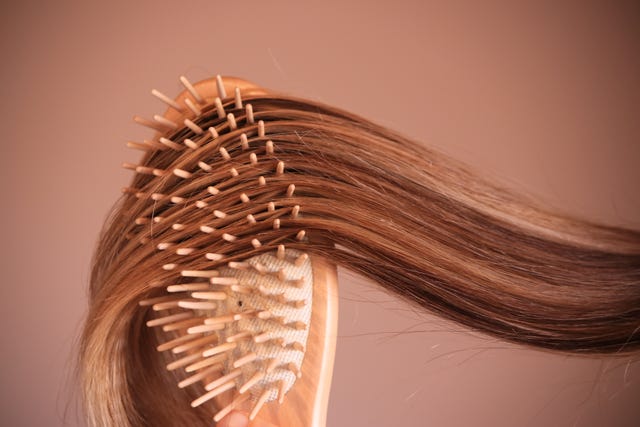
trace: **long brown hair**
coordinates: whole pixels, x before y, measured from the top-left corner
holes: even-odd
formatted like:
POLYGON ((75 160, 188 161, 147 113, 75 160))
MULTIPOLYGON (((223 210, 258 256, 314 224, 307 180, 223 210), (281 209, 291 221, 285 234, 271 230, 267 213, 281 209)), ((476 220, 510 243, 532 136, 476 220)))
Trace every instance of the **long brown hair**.
MULTIPOLYGON (((176 256, 157 249, 158 242, 224 252, 225 262, 274 249, 273 242, 286 241, 288 247, 304 249, 365 276, 411 303, 485 334, 529 346, 579 354, 627 354, 640 348, 640 232, 595 224, 549 212, 542 206, 486 181, 462 164, 363 118, 319 103, 282 96, 255 96, 245 100, 253 106, 253 118, 227 100, 223 108, 234 113, 236 123, 218 115, 214 106, 207 107, 194 123, 198 128, 216 130, 199 134, 191 126, 165 131, 170 141, 190 140, 194 145, 188 149, 167 149, 157 142, 151 142, 130 185, 105 226, 93 262, 89 312, 81 344, 81 365, 87 410, 91 425, 191 425, 210 422, 204 414, 188 407, 188 391, 178 390, 155 350, 159 339, 144 326, 150 310, 137 304, 143 299, 162 295, 160 286, 173 276, 169 265, 176 256), (228 224, 237 238, 233 245, 222 245, 219 234, 198 232, 198 227, 212 221, 212 209, 226 210, 228 224), (283 211, 279 229, 259 225, 266 203, 275 200, 274 206, 283 211), (271 176, 265 186, 258 183, 266 171, 284 167, 286 172, 271 176), (248 237, 258 235, 266 244, 259 248, 251 247, 248 237), (258 220, 249 233, 243 219, 250 213, 258 220), (208 209, 193 207, 194 200, 207 200, 208 209), (301 242, 294 237, 303 229, 310 240, 301 242), (252 203, 239 203, 240 194, 245 194, 252 203), (212 186, 221 192, 215 195, 209 190, 212 186), (262 156, 257 163, 250 153, 262 156), (286 192, 294 183, 295 193, 286 192)), ((186 256, 180 259, 193 268, 211 268, 223 262, 186 256)))

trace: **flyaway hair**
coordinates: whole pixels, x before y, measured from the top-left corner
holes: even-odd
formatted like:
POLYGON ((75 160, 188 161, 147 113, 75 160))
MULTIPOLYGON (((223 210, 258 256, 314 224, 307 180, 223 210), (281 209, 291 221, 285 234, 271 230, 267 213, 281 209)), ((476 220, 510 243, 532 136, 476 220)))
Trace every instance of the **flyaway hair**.
POLYGON ((599 225, 549 212, 534 202, 483 179, 462 164, 361 117, 316 102, 279 95, 254 95, 243 99, 253 109, 238 108, 232 97, 223 99, 222 108, 233 115, 233 121, 212 105, 203 107, 201 113, 190 125, 164 129, 164 142, 150 142, 139 165, 131 166, 137 172, 104 228, 94 257, 90 293, 90 307, 81 345, 81 368, 89 418, 94 425, 205 425, 211 422, 204 412, 189 408, 189 391, 175 389, 175 378, 163 367, 168 361, 154 350, 161 342, 156 334, 144 326, 152 310, 138 305, 143 299, 163 298, 176 248, 183 248, 183 264, 193 269, 208 269, 275 249, 278 243, 316 255, 364 276, 413 305, 487 335, 527 346, 574 354, 628 354, 640 350, 640 232, 599 225), (263 220, 271 200, 278 218, 278 228, 263 220), (214 222, 226 221, 225 232, 234 236, 233 246, 223 239, 214 222), (189 255, 190 247, 221 255, 210 259, 189 255), (262 245, 250 244, 256 235, 262 245))

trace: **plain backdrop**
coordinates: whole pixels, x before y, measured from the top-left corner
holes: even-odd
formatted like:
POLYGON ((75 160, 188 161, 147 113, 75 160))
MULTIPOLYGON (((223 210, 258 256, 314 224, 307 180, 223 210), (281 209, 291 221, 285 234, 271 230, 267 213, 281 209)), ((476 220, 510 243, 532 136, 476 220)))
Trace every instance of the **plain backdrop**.
MULTIPOLYGON (((2 57, 0 166, 2 243, 0 425, 10 427, 83 426, 76 407, 77 389, 72 376, 76 340, 85 311, 90 259, 100 225, 131 176, 119 164, 138 159, 138 153, 125 148, 125 141, 146 139, 152 132, 133 123, 133 114, 149 117, 165 108, 149 91, 154 87, 174 97, 181 89, 178 77, 186 74, 193 82, 219 73, 244 77, 268 88, 336 105, 381 123, 469 163, 481 173, 536 197, 558 210, 596 221, 640 229, 640 9, 637 2, 550 2, 304 1, 82 1, 2 1, 0 8, 0 42, 2 57)), ((376 285, 341 271, 340 296, 340 332, 328 420, 331 427, 422 426, 528 426, 629 427, 640 425, 640 365, 636 359, 585 359, 523 349, 477 335, 419 312, 378 291, 376 285)))

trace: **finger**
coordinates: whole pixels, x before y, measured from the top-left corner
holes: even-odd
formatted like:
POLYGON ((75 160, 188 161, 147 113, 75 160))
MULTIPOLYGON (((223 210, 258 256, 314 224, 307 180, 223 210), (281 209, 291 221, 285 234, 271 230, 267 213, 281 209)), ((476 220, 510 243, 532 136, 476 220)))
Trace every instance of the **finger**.
POLYGON ((218 423, 218 427, 278 427, 272 424, 258 419, 254 420, 250 423, 247 414, 243 413, 244 412, 233 411, 225 417, 218 423))
POLYGON ((249 422, 248 417, 244 413, 233 411, 226 416, 218 423, 217 427, 247 427, 249 422))

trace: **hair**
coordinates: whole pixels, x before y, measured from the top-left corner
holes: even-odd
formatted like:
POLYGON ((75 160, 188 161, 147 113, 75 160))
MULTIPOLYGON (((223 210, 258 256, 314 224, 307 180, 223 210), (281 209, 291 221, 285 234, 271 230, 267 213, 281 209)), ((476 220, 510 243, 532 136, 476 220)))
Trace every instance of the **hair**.
MULTIPOLYGON (((162 296, 162 284, 174 278, 176 273, 162 268, 173 258, 156 246, 163 241, 225 253, 227 259, 241 259, 275 247, 269 244, 252 248, 247 227, 233 220, 254 212, 259 224, 249 232, 264 242, 287 242, 287 247, 300 248, 367 277, 413 305, 477 331, 512 343, 573 354, 629 354, 640 349, 640 232, 596 224, 553 213, 534 202, 481 178, 467 167, 435 151, 365 119, 330 106, 291 97, 259 95, 244 101, 252 104, 256 121, 264 121, 264 137, 242 109, 234 109, 230 99, 223 106, 245 125, 235 129, 217 115, 214 107, 206 107, 195 123, 202 128, 216 127, 220 137, 197 135, 189 126, 165 133, 170 140, 194 139, 197 150, 149 149, 144 155, 138 172, 105 225, 93 260, 90 289, 90 306, 81 341, 80 364, 87 415, 91 425, 205 425, 211 419, 201 410, 189 408, 189 391, 175 388, 175 379, 164 368, 163 356, 155 351, 159 337, 144 326, 151 310, 137 305, 142 299, 162 296), (227 190, 212 198, 211 207, 225 209, 230 216, 229 226, 239 238, 233 245, 223 246, 219 235, 194 231, 213 218, 210 209, 190 209, 187 202, 203 198, 211 184, 227 190), (261 206, 274 199, 278 208, 301 207, 299 216, 282 215, 280 230, 260 226, 261 206), (248 134, 251 149, 262 154, 267 140, 273 141, 273 155, 251 166, 240 144, 241 133, 248 134), (255 181, 278 161, 284 162, 286 173, 271 177, 265 187, 255 181), (163 171, 177 168, 191 172, 188 180, 163 171), (237 202, 242 191, 251 198, 250 208, 237 202), (303 243, 292 237, 302 228, 310 239, 303 243), (220 146, 235 155, 228 161, 219 156, 220 146), (186 202, 170 203, 164 195, 181 196, 186 202), (293 182, 295 195, 279 197, 293 182), (177 221, 187 226, 179 232, 169 226, 177 221), (197 167, 198 161, 212 166, 210 172, 197 167), (235 165, 238 175, 230 177, 228 165, 235 165)), ((212 268, 220 262, 187 256, 180 259, 192 268, 212 268)))

